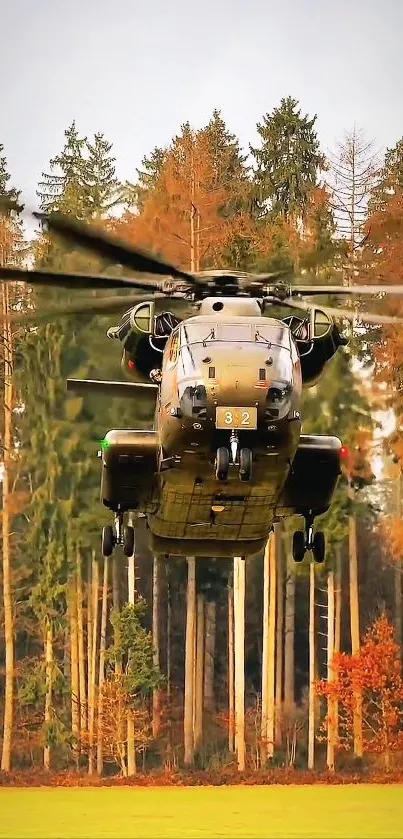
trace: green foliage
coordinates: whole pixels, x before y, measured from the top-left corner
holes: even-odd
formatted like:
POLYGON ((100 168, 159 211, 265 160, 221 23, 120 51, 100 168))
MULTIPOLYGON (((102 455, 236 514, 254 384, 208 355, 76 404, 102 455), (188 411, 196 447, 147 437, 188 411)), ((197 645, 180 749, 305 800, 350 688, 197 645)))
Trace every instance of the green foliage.
POLYGON ((7 213, 11 210, 18 213, 23 210, 23 206, 20 202, 20 196, 21 192, 14 187, 9 187, 10 175, 8 171, 6 156, 2 156, 5 147, 0 142, 0 213, 7 213))
POLYGON ((153 664, 153 649, 152 634, 145 629, 141 622, 145 612, 145 602, 140 598, 133 604, 126 604, 120 612, 114 611, 111 616, 111 622, 114 630, 115 644, 108 652, 108 659, 109 663, 124 665, 126 688, 134 701, 141 695, 146 695, 161 684, 161 675, 155 668, 153 664))
POLYGON ((149 157, 145 156, 142 160, 142 169, 136 169, 138 177, 136 184, 127 183, 125 188, 126 196, 126 200, 129 206, 133 206, 140 212, 141 212, 149 194, 156 186, 166 158, 167 150, 155 146, 149 157))
MULTIPOLYGON (((321 379, 317 385, 304 391, 302 408, 303 424, 303 433, 314 434, 337 435, 346 446, 354 442, 358 427, 370 429, 372 425, 370 409, 358 387, 358 381, 351 369, 351 357, 348 349, 344 348, 338 352, 328 364, 321 379)), ((346 537, 348 528, 348 516, 352 511, 347 492, 347 482, 345 477, 340 477, 329 511, 317 520, 317 527, 325 530, 327 558, 334 562, 337 548, 346 537)), ((358 500, 358 509, 363 513, 361 504, 358 500)))
POLYGON ((296 100, 289 96, 281 100, 280 106, 264 116, 262 123, 258 123, 257 129, 261 142, 261 148, 250 148, 256 163, 255 181, 257 201, 260 213, 263 217, 268 214, 272 217, 282 215, 286 218, 305 215, 311 189, 317 185, 319 171, 324 168, 324 158, 320 151, 315 125, 316 117, 303 116, 296 100))
POLYGON ((370 213, 385 209, 391 195, 398 190, 403 190, 403 138, 401 138, 393 148, 388 148, 386 151, 383 165, 379 173, 377 184, 373 190, 369 204, 369 209, 370 213))

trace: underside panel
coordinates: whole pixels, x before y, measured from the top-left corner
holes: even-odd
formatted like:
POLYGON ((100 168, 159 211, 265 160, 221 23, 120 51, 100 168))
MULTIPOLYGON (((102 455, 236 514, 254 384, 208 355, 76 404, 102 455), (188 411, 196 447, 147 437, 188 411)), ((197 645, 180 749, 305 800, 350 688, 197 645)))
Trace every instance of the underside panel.
POLYGON ((232 558, 235 556, 239 556, 243 557, 252 556, 262 551, 265 545, 267 536, 260 540, 250 541, 243 540, 231 541, 226 541, 212 540, 208 542, 194 539, 190 540, 178 540, 158 537, 151 534, 151 548, 152 552, 158 555, 181 556, 207 558, 232 558))

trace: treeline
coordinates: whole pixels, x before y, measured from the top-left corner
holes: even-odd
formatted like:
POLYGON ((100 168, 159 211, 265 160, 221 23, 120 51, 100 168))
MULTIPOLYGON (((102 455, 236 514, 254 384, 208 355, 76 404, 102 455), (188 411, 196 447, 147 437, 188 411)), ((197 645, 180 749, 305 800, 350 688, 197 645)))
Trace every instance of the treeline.
MULTIPOLYGON (((400 429, 402 341, 395 329, 373 330, 356 311, 362 339, 335 357, 318 385, 304 394, 304 433, 338 434, 349 449, 333 504, 320 524, 328 539, 325 565, 293 564, 290 554, 291 535, 299 520, 277 526, 264 555, 248 560, 158 560, 149 553, 145 531, 138 527, 134 557, 103 560, 100 554, 100 528, 109 518, 99 502, 99 443, 108 428, 149 426, 151 405, 108 404, 96 397, 66 398, 66 376, 118 378, 120 361, 105 335, 111 320, 87 315, 40 319, 41 313, 72 303, 72 293, 2 285, 2 572, 0 705, 3 719, 2 770, 76 767, 98 772, 174 769, 179 767, 261 769, 271 765, 334 769, 335 763, 381 753, 388 767, 401 746, 401 544, 400 460, 403 450, 399 432, 387 442, 395 457, 395 474, 380 484, 371 472, 375 446, 375 410, 392 406, 400 429), (38 321, 22 328, 5 315, 34 311, 38 321), (353 372, 353 360, 371 369, 369 380, 353 372)), ((65 142, 37 186, 41 210, 69 213, 192 270, 224 265, 243 270, 287 270, 304 273, 304 282, 400 282, 402 270, 403 140, 379 162, 359 131, 345 135, 331 160, 325 160, 316 132, 316 118, 305 114, 290 96, 257 125, 259 144, 245 154, 217 110, 201 130, 184 124, 169 146, 152 150, 131 183, 117 181, 112 146, 101 133, 85 139, 74 123, 65 131, 65 142)), ((5 157, 0 158, 0 264, 21 265, 28 255, 36 267, 72 271, 120 271, 39 231, 32 243, 24 242, 19 191, 11 186, 5 157)), ((376 300, 377 309, 399 314, 400 304, 376 300)))

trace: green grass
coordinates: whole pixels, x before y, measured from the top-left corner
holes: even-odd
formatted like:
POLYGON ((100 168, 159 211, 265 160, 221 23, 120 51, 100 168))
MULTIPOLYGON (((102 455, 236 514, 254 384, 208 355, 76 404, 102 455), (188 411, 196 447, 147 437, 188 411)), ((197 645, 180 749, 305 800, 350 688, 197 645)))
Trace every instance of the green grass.
POLYGON ((139 839, 197 837, 288 837, 311 837, 343 839, 403 838, 403 785, 350 785, 346 786, 301 786, 165 788, 56 788, 26 789, 14 788, 0 789, 0 836, 9 839, 82 839, 102 837, 139 839))

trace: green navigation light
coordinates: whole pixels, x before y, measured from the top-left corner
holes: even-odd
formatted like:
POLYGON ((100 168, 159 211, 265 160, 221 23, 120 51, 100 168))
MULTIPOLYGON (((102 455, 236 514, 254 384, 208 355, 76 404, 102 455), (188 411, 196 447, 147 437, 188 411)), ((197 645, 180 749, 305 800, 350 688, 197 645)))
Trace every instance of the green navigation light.
POLYGON ((101 449, 104 450, 108 449, 110 446, 110 442, 106 439, 102 439, 100 442, 101 449))

